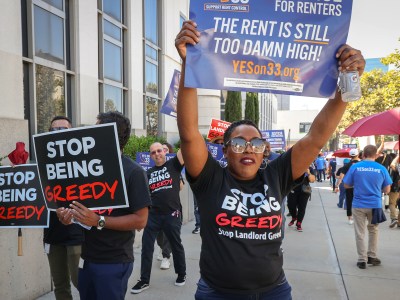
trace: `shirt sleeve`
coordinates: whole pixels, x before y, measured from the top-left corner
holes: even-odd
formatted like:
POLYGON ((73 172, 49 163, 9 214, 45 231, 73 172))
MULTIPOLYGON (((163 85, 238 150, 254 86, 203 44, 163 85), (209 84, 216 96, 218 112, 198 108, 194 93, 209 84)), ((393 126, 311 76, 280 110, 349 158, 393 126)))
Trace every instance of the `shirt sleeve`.
POLYGON ((134 168, 128 182, 127 190, 127 194, 130 206, 130 209, 134 212, 139 210, 145 207, 151 206, 151 201, 147 176, 145 171, 139 166, 134 168))
POLYGON ((353 167, 352 165, 346 174, 343 179, 344 184, 351 186, 355 185, 354 184, 354 173, 356 169, 353 164, 353 167))

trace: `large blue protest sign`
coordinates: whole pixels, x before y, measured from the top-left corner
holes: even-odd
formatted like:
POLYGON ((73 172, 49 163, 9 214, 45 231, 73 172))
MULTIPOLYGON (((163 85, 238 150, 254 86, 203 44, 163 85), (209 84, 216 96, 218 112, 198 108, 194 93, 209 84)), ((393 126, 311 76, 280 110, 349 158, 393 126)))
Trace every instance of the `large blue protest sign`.
POLYGON ((273 0, 197 0, 190 3, 190 18, 196 22, 201 33, 200 42, 195 46, 188 45, 188 50, 186 62, 185 86, 201 88, 275 93, 301 96, 330 97, 335 93, 338 75, 336 53, 339 47, 346 42, 351 16, 352 0, 301 0, 297 1, 273 0))
POLYGON ((286 144, 285 139, 285 135, 284 130, 264 130, 266 131, 261 131, 262 135, 262 138, 269 142, 272 149, 285 149, 286 144))
POLYGON ((178 70, 174 70, 173 78, 172 78, 170 86, 161 109, 160 112, 167 115, 175 117, 177 116, 177 98, 179 86, 180 77, 180 73, 178 70))

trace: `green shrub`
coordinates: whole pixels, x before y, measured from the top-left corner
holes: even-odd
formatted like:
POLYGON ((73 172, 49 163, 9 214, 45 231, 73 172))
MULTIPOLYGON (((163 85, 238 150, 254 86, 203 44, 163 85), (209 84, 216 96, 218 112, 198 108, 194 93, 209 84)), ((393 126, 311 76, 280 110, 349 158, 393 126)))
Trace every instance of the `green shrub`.
POLYGON ((131 159, 136 160, 136 153, 139 152, 149 152, 150 145, 154 143, 155 142, 165 143, 166 142, 165 138, 156 136, 140 136, 140 137, 132 135, 129 139, 128 142, 124 148, 124 149, 123 153, 131 158, 131 159))

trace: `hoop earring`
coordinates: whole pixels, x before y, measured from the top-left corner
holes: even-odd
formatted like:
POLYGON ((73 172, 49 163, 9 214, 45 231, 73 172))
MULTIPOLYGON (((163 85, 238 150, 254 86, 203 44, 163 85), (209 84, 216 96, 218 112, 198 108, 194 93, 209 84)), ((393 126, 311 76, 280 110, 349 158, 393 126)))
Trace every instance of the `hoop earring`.
POLYGON ((267 167, 268 163, 266 159, 263 159, 263 160, 259 168, 261 170, 263 170, 267 167))
POLYGON ((226 168, 228 164, 228 163, 225 157, 224 156, 222 157, 218 160, 218 162, 221 167, 222 168, 226 168))

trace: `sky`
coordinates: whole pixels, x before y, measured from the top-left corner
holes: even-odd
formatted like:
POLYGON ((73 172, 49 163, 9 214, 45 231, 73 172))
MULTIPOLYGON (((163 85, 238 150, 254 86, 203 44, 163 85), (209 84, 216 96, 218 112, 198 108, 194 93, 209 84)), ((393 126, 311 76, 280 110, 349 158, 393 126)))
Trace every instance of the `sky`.
MULTIPOLYGON (((353 0, 353 7, 347 43, 353 47, 361 50, 365 58, 375 58, 384 57, 400 48, 400 44, 399 40, 400 36, 400 0, 353 0)), ((291 96, 291 110, 321 110, 327 99, 291 96)))

